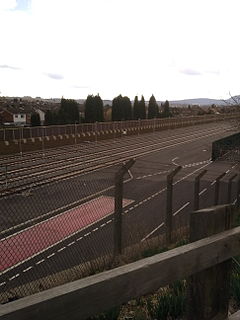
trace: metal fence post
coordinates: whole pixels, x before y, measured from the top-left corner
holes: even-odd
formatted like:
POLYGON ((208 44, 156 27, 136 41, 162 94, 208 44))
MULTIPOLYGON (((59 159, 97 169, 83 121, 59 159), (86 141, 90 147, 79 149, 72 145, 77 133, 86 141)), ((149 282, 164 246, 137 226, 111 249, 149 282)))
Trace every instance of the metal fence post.
POLYGON ((238 209, 240 206, 240 175, 238 175, 237 188, 237 198, 236 205, 238 209))
POLYGON ((7 171, 8 169, 6 164, 5 166, 5 185, 7 189, 8 185, 8 180, 7 171))
POLYGON ((199 208, 199 200, 200 184, 200 180, 202 176, 206 174, 207 170, 203 170, 195 179, 194 188, 194 210, 198 210, 199 208))
POLYGON ((227 203, 230 204, 231 202, 232 185, 232 181, 234 180, 237 175, 238 174, 234 174, 233 176, 229 178, 228 185, 228 190, 227 203))
POLYGON ((123 177, 134 163, 135 161, 134 159, 130 159, 127 163, 123 164, 120 169, 116 172, 115 177, 115 200, 114 221, 114 257, 121 254, 122 252, 122 212, 123 190, 123 177))
POLYGON ((220 185, 220 181, 226 174, 226 172, 223 173, 216 178, 215 189, 214 204, 215 205, 217 205, 219 201, 219 193, 220 185))
POLYGON ((20 156, 22 157, 23 154, 22 149, 22 143, 23 135, 23 131, 21 127, 19 127, 19 142, 20 156))
POLYGON ((182 167, 181 166, 177 166, 167 177, 167 192, 166 211, 165 223, 166 229, 166 238, 167 244, 170 244, 172 241, 172 205, 173 187, 173 179, 174 177, 179 171, 182 167))

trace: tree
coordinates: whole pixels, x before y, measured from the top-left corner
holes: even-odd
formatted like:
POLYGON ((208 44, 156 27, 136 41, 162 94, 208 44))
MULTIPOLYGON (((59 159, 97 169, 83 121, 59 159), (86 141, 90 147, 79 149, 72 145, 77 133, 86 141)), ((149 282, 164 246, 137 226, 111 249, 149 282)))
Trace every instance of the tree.
POLYGON ((100 122, 104 121, 103 108, 103 102, 99 94, 95 96, 89 94, 85 102, 85 122, 92 123, 97 121, 100 122))
POLYGON ((167 99, 163 105, 163 108, 162 117, 166 118, 167 117, 172 117, 172 112, 171 114, 169 102, 167 99))
POLYGON ((158 105, 154 96, 153 94, 150 98, 148 108, 148 119, 158 118, 157 117, 159 116, 159 112, 158 105))
POLYGON ((121 104, 122 96, 123 95, 118 95, 120 96, 115 97, 112 102, 112 121, 118 121, 122 120, 121 104))
POLYGON ((135 97, 133 105, 133 119, 137 120, 138 118, 139 120, 139 105, 138 96, 135 96, 135 97))
POLYGON ((139 103, 139 118, 142 119, 146 119, 146 111, 145 100, 143 96, 143 94, 139 103))
POLYGON ((53 113, 49 110, 47 110, 45 114, 45 123, 43 124, 48 125, 52 125, 54 124, 53 117, 53 113))
POLYGON ((119 95, 113 99, 112 106, 112 121, 131 120, 132 118, 132 105, 130 99, 126 96, 122 97, 122 95, 119 95))
POLYGON ((38 113, 36 112, 35 112, 31 114, 31 126, 40 126, 41 124, 40 117, 38 113))
POLYGON ((105 121, 104 120, 103 107, 103 102, 101 98, 98 93, 98 95, 95 96, 94 99, 96 111, 96 121, 101 122, 105 121))
POLYGON ((126 96, 125 95, 122 99, 121 103, 122 107, 121 106, 122 112, 122 120, 131 120, 132 118, 132 107, 131 100, 126 96))
POLYGON ((79 117, 78 104, 75 100, 71 99, 66 99, 62 98, 61 100, 61 104, 60 109, 58 114, 59 118, 59 122, 62 124, 72 124, 78 122, 79 122, 79 117))
POLYGON ((86 100, 85 103, 85 122, 90 123, 96 122, 95 121, 95 109, 94 104, 95 106, 94 97, 93 95, 88 95, 86 100))

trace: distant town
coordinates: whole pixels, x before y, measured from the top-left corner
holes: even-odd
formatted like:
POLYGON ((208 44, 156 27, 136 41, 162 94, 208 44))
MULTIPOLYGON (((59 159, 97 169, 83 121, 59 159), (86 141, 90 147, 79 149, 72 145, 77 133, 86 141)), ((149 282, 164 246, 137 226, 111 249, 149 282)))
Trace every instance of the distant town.
POLYGON ((211 114, 228 113, 237 111, 238 107, 235 103, 231 103, 230 99, 226 101, 222 100, 206 99, 194 99, 174 101, 158 101, 152 96, 149 101, 145 101, 143 97, 139 101, 137 96, 133 102, 127 97, 118 96, 112 100, 103 100, 98 96, 89 95, 86 100, 82 99, 77 100, 60 98, 44 99, 40 97, 33 98, 29 96, 19 97, 0 97, 0 127, 11 126, 27 126, 48 125, 72 123, 96 122, 122 120, 169 117, 181 117, 211 114), (62 109, 65 104, 65 110, 73 104, 75 108, 75 116, 68 118, 63 116, 59 118, 59 114, 63 114, 62 109), (117 114, 116 111, 127 107, 129 111, 126 117, 126 111, 117 114), (93 110, 99 107, 101 112, 96 115, 90 114, 93 110), (151 101, 155 107, 155 111, 151 112, 151 101), (137 111, 142 103, 143 112, 137 111), (166 106, 168 109, 166 112, 166 106))

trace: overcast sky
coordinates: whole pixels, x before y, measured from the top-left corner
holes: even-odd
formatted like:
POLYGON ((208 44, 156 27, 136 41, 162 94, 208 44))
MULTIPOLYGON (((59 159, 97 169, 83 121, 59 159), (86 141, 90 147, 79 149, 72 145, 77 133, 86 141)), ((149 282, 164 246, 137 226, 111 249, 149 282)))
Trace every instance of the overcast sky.
POLYGON ((11 96, 29 96, 77 98, 85 98, 89 94, 99 94, 104 99, 111 99, 119 94, 126 95, 133 99, 135 95, 143 95, 147 101, 152 93, 159 100, 207 97, 212 98, 229 98, 228 91, 233 95, 240 94, 240 43, 239 39, 240 23, 240 0, 0 0, 0 95, 11 96))

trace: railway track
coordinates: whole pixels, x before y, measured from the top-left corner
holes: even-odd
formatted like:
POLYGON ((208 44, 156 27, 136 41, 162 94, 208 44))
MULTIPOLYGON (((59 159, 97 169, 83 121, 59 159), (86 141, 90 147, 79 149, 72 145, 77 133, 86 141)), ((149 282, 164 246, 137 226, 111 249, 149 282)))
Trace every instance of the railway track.
MULTIPOLYGON (((112 149, 110 143, 102 144, 98 146, 92 144, 83 150, 81 155, 74 149, 66 147, 61 156, 60 150, 55 151, 51 150, 43 162, 39 163, 39 157, 35 155, 32 159, 25 159, 15 161, 3 162, 2 169, 0 176, 0 197, 23 191, 50 183, 70 178, 93 171, 118 164, 132 157, 136 158, 151 153, 168 148, 216 135, 227 130, 228 126, 224 125, 219 128, 212 128, 212 126, 207 128, 197 127, 194 132, 178 129, 179 133, 174 135, 173 131, 171 136, 166 134, 160 141, 158 135, 148 135, 144 138, 140 137, 123 141, 119 140, 112 149), (56 159, 59 155, 63 158, 56 159), (8 170, 4 170, 4 166, 8 170), (26 160, 28 165, 26 167, 26 160)), ((81 145, 77 147, 80 151, 81 145)))

